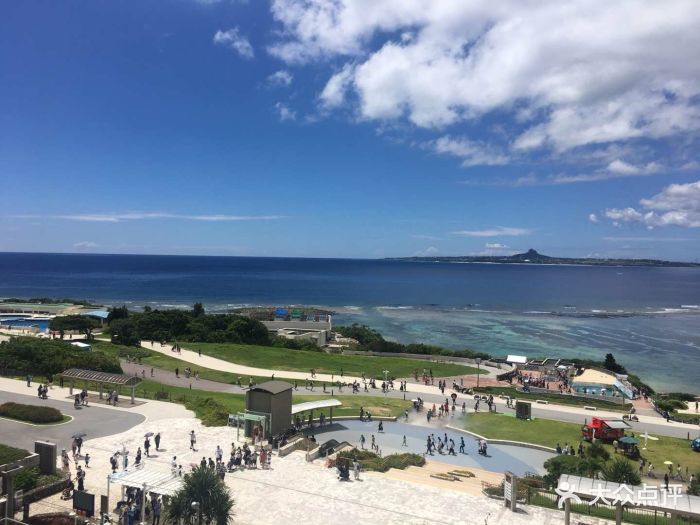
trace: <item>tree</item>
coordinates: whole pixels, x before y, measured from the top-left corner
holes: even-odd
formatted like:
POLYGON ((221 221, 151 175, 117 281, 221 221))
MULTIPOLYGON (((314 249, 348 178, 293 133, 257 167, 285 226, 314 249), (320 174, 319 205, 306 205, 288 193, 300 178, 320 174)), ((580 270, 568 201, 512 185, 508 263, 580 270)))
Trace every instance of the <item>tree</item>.
POLYGON ((627 484, 630 485, 639 485, 641 480, 637 470, 631 462, 623 458, 618 457, 606 465, 602 470, 604 478, 608 481, 627 484))
POLYGON ((83 315, 68 315, 53 318, 49 325, 50 330, 58 331, 62 340, 66 331, 76 331, 84 334, 89 341, 92 337, 92 331, 99 326, 98 322, 91 318, 83 315))
POLYGON ((604 364, 605 369, 609 370, 616 373, 621 373, 623 374, 627 371, 624 367, 617 363, 615 358, 612 353, 608 353, 605 357, 604 364))
POLYGON ((191 473, 184 475, 184 485, 170 500, 166 509, 170 521, 175 522, 182 520, 188 523, 226 525, 231 521, 234 502, 225 484, 217 475, 214 469, 198 466, 191 473))
POLYGON ((202 303, 198 302, 193 305, 193 308, 192 313, 193 317, 197 317, 201 316, 205 314, 205 310, 202 303))
POLYGON ((111 336, 111 343, 126 346, 140 346, 140 340, 134 323, 127 319, 117 319, 111 323, 109 329, 111 336))
POLYGON ((114 320, 125 319, 129 316, 129 312, 126 306, 124 305, 120 307, 114 307, 110 309, 107 318, 107 324, 111 324, 114 320))

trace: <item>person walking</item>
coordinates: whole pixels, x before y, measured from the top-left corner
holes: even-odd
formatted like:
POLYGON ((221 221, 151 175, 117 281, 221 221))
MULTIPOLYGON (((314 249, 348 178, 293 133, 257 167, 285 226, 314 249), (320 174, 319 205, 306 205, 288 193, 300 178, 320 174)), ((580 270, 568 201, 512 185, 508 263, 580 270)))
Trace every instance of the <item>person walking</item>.
POLYGON ((407 440, 406 435, 403 435, 403 439, 402 444, 403 447, 407 447, 407 440))
POLYGON ((353 461, 353 465, 354 479, 356 480, 360 480, 360 470, 361 466, 359 461, 355 457, 353 461))
POLYGON ((361 449, 364 449, 365 447, 365 443, 366 439, 364 435, 362 434, 361 433, 360 439, 361 449))
POLYGON ((149 437, 147 436, 144 441, 144 448, 146 456, 149 457, 149 452, 150 446, 151 446, 149 437))
POLYGON ((156 434, 154 438, 155 443, 156 451, 159 451, 161 436, 160 432, 156 433, 156 434))
POLYGON ((160 500, 157 496, 152 501, 152 525, 159 525, 160 523, 161 505, 160 500))
POLYGON ((84 491, 84 485, 85 473, 83 469, 79 466, 77 468, 76 477, 78 484, 78 490, 80 491, 84 491))
POLYGON ((196 436, 194 431, 193 429, 190 433, 190 450, 196 451, 195 444, 196 446, 196 436))

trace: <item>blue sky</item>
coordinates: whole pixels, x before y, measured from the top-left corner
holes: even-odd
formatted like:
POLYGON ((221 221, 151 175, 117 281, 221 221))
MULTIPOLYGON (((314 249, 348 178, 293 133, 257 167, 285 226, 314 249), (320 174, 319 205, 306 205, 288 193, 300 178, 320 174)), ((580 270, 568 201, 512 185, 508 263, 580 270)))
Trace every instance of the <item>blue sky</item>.
POLYGON ((599 4, 543 2, 530 9, 520 3, 396 1, 348 2, 183 0, 132 2, 5 2, 0 9, 0 100, 0 251, 360 257, 515 253, 532 247, 551 255, 641 257, 692 260, 700 259, 700 105, 699 14, 692 2, 599 4))

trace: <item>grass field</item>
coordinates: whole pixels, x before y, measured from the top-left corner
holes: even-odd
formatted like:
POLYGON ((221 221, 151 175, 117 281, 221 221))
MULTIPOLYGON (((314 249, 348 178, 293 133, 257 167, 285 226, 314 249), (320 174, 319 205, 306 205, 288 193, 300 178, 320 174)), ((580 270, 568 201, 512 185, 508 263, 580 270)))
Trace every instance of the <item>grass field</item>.
MULTIPOLYGON (((518 419, 509 415, 481 413, 467 415, 463 428, 488 438, 514 440, 542 445, 554 448, 558 442, 563 447, 566 443, 578 445, 581 440, 581 425, 542 419, 538 419, 527 421, 518 419)), ((643 457, 654 464, 657 475, 663 476, 664 468, 663 462, 667 460, 672 461, 676 465, 680 463, 684 472, 686 465, 691 472, 700 472, 700 454, 691 450, 689 442, 683 439, 660 436, 658 441, 648 441, 647 450, 642 451, 643 457)), ((611 445, 607 445, 612 456, 614 450, 611 445)), ((643 439, 641 439, 640 448, 643 447, 643 439)))
MULTIPOLYGON (((92 344, 94 350, 103 352, 114 356, 118 358, 124 358, 128 355, 133 358, 137 356, 141 357, 140 365, 146 370, 148 376, 150 367, 171 371, 174 375, 176 367, 182 375, 185 367, 190 367, 193 371, 198 371, 201 379, 230 384, 237 384, 240 377, 243 386, 247 386, 251 376, 255 384, 270 380, 270 377, 242 375, 206 368, 199 367, 186 361, 143 348, 135 348, 122 346, 103 341, 94 341, 92 344)), ((322 383, 314 382, 319 385, 322 383)))
POLYGON ((606 410, 615 411, 628 412, 632 405, 629 402, 623 405, 603 400, 591 399, 583 399, 565 395, 561 395, 554 393, 549 394, 537 393, 529 393, 519 392, 513 387, 506 386, 504 387, 482 387, 476 390, 480 393, 499 395, 505 395, 526 401, 534 401, 538 399, 546 400, 552 403, 573 406, 593 406, 606 410))
MULTIPOLYGON (((198 417, 213 425, 226 425, 226 414, 243 411, 245 407, 245 396, 241 394, 232 394, 165 385, 149 380, 145 380, 137 387, 136 396, 150 399, 159 398, 165 401, 170 401, 183 404, 195 412, 198 417), (205 399, 212 399, 221 406, 223 413, 214 415, 209 414, 211 407, 203 403, 205 399)), ((401 416, 405 410, 411 406, 411 402, 400 399, 375 396, 339 395, 333 397, 341 401, 343 405, 334 409, 334 416, 357 416, 361 407, 376 416, 401 416)), ((332 398, 330 395, 304 396, 294 395, 292 403, 298 403, 332 398)), ((128 391, 124 390, 121 395, 128 396, 128 391)), ((330 412, 325 410, 326 416, 330 412)), ((321 413, 315 413, 316 417, 321 413)))
MULTIPOLYGON (((341 371, 348 376, 360 376, 363 372, 367 377, 384 378, 384 370, 389 370, 389 375, 397 378, 410 377, 416 370, 421 374, 423 369, 432 369, 434 377, 455 377, 461 375, 477 374, 477 368, 448 363, 442 363, 423 360, 391 357, 349 356, 319 352, 249 345, 209 343, 185 343, 184 347, 195 351, 200 350, 203 354, 242 365, 261 368, 308 372, 313 368, 319 373, 340 375, 341 371)), ((488 373, 482 369, 481 374, 488 373)))

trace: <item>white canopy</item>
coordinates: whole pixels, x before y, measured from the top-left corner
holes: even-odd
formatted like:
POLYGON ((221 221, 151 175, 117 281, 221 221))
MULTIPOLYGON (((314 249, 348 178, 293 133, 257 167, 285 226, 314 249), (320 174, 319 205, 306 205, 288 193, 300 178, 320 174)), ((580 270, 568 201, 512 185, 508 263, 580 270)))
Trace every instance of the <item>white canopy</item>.
POLYGON ((183 479, 177 475, 170 472, 160 471, 150 471, 145 468, 112 474, 109 478, 110 482, 125 486, 142 488, 146 485, 146 491, 162 495, 172 496, 183 486, 183 479))
POLYGON ((301 403, 292 405, 292 414, 296 414, 301 412, 320 409, 325 408, 330 408, 340 406, 343 404, 338 400, 333 398, 334 399, 328 399, 301 403))
POLYGON ((526 356, 514 355, 508 355, 506 359, 506 362, 518 364, 526 364, 527 362, 527 358, 526 356))

